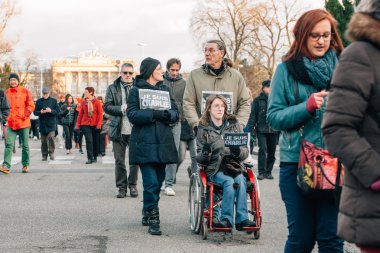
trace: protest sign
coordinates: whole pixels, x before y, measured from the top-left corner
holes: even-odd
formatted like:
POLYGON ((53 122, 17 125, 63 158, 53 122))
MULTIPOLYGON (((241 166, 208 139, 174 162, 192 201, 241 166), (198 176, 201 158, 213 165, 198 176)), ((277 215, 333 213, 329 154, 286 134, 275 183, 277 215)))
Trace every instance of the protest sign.
POLYGON ((148 109, 163 110, 167 110, 171 109, 171 106, 170 95, 168 91, 155 90, 147 89, 139 89, 139 95, 140 109, 148 109))
POLYGON ((227 111, 232 114, 233 112, 233 106, 232 108, 233 102, 233 92, 215 91, 202 91, 202 99, 201 114, 203 114, 205 110, 206 101, 209 96, 212 95, 221 95, 225 97, 227 104, 227 111))
POLYGON ((224 143, 225 147, 231 147, 235 146, 239 147, 241 146, 245 146, 249 147, 249 142, 250 138, 249 133, 224 133, 223 135, 224 143))

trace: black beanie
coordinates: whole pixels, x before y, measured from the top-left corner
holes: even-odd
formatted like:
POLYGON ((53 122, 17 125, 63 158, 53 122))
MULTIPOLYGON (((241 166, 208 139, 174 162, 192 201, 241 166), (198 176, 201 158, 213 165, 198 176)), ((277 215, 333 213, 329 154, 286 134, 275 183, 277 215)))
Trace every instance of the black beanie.
POLYGON ((270 87, 271 80, 270 82, 270 80, 266 80, 262 82, 262 86, 263 88, 266 87, 270 87))
POLYGON ((160 63, 158 60, 148 57, 143 60, 140 65, 140 74, 138 77, 142 79, 147 80, 152 74, 156 68, 160 63))
POLYGON ((19 77, 16 73, 12 73, 9 75, 9 79, 14 78, 18 80, 19 83, 20 81, 19 77))

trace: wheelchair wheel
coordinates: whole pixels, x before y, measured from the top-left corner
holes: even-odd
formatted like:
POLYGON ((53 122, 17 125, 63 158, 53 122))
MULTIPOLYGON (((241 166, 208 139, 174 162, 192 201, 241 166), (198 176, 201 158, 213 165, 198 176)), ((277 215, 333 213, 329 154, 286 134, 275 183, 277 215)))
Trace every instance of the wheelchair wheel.
POLYGON ((189 219, 190 227, 193 232, 197 234, 199 234, 201 230, 203 224, 202 224, 204 208, 203 198, 202 197, 204 194, 204 190, 199 176, 198 173, 193 173, 191 179, 190 178, 189 195, 188 201, 189 219))
POLYGON ((259 231, 254 231, 254 239, 256 239, 256 240, 260 238, 260 231, 258 230, 259 231))
POLYGON ((202 221, 202 226, 201 231, 202 239, 205 240, 207 239, 208 232, 208 228, 207 221, 205 218, 203 222, 202 221))

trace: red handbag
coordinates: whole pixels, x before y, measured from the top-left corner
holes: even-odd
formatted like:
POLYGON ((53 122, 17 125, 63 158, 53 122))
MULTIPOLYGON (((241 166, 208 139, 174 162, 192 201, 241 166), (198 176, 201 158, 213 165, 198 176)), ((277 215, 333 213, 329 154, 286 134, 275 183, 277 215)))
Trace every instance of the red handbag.
POLYGON ((343 174, 342 165, 337 158, 331 156, 327 150, 317 147, 313 144, 303 139, 301 140, 300 152, 297 175, 297 184, 305 195, 312 197, 315 197, 336 199, 338 194, 340 195, 342 184, 343 174))

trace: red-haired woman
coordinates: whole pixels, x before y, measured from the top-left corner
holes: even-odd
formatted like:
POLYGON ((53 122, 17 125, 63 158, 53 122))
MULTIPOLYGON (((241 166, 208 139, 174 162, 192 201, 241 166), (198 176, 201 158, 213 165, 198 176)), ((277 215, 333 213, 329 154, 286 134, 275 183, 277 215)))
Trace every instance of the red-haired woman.
POLYGON ((99 100, 98 101, 94 95, 94 87, 86 87, 84 93, 84 98, 82 102, 81 111, 80 109, 76 124, 75 129, 80 129, 85 137, 87 153, 87 160, 86 164, 97 162, 98 150, 98 142, 103 116, 103 109, 102 105, 99 100))
POLYGON ((268 112, 268 122, 274 129, 281 130, 280 143, 280 171, 279 182, 281 194, 286 207, 289 233, 284 252, 311 252, 316 241, 320 252, 332 252, 336 253, 343 252, 343 241, 336 235, 337 229, 337 209, 334 204, 334 200, 322 199, 312 199, 305 197, 297 185, 296 179, 301 139, 299 129, 303 125, 303 138, 317 146, 325 148, 322 136, 321 127, 330 81, 338 60, 337 55, 344 49, 338 34, 335 19, 325 10, 317 9, 308 11, 301 16, 296 23, 293 31, 295 39, 283 61, 277 68, 272 81, 272 89, 269 97, 268 112))

